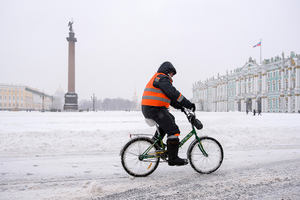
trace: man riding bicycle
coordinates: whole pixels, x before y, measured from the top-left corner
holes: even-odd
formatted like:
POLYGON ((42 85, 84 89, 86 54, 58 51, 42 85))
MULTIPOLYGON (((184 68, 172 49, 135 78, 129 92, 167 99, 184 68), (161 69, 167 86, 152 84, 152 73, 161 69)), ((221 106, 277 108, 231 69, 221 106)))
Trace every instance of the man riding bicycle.
MULTIPOLYGON (((195 105, 185 98, 172 84, 172 77, 176 74, 176 70, 173 65, 169 62, 164 62, 145 87, 141 103, 142 107, 142 112, 145 117, 154 120, 159 126, 159 131, 162 138, 167 134, 168 165, 172 166, 177 165, 177 166, 189 164, 188 163, 187 159, 182 159, 178 157, 179 141, 180 130, 176 124, 174 116, 168 111, 170 105, 177 109, 183 109, 183 107, 190 109, 194 112, 196 108, 195 109, 195 105)), ((158 132, 156 132, 153 138, 158 138, 158 132)))

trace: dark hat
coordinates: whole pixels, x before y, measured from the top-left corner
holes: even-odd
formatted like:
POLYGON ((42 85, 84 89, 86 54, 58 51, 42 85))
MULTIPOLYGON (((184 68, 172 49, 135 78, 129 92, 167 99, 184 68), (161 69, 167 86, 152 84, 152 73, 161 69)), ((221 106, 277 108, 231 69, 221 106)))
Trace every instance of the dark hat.
POLYGON ((157 72, 159 73, 163 73, 167 74, 172 73, 175 75, 177 73, 175 68, 172 64, 172 63, 167 61, 163 63, 162 63, 157 72))

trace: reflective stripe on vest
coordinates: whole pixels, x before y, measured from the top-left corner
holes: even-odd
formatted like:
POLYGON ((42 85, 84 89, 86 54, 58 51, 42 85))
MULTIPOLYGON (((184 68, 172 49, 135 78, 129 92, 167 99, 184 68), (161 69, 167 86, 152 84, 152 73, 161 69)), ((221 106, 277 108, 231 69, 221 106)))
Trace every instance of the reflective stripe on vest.
POLYGON ((161 75, 166 75, 162 73, 156 73, 148 83, 146 86, 146 87, 143 94, 141 105, 156 106, 164 106, 168 108, 171 102, 171 101, 160 89, 153 86, 153 82, 159 80, 159 77, 156 76, 161 75))

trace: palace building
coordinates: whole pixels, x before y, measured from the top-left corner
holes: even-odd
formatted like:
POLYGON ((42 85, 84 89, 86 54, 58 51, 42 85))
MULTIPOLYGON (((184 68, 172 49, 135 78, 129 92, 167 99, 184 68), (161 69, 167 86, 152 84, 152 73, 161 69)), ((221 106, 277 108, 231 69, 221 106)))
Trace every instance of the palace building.
POLYGON ((50 110, 52 106, 53 102, 52 103, 53 97, 37 89, 34 89, 27 86, 22 85, 18 85, 0 84, 0 110, 50 110))
POLYGON ((254 110, 264 112, 286 112, 291 113, 296 112, 300 112, 300 55, 296 55, 293 51, 286 59, 283 52, 281 57, 279 56, 269 59, 265 59, 262 64, 259 64, 250 57, 248 62, 243 66, 223 75, 216 78, 212 77, 204 81, 200 81, 193 84, 193 100, 196 105, 197 110, 204 111, 220 112, 235 111, 245 112, 254 110))

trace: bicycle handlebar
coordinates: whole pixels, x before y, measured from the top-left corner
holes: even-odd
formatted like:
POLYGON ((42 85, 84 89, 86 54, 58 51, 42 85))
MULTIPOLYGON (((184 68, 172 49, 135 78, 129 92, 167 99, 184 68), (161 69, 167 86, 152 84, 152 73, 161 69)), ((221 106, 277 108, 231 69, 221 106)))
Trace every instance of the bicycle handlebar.
POLYGON ((195 112, 192 111, 188 109, 182 109, 182 113, 183 111, 184 113, 187 117, 188 121, 192 124, 191 125, 195 127, 199 130, 201 130, 203 127, 203 125, 200 120, 196 118, 196 116, 195 112))

